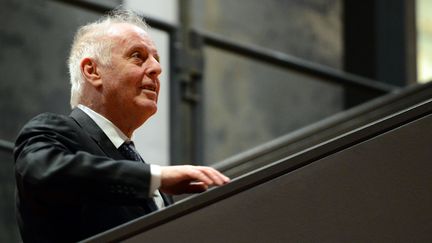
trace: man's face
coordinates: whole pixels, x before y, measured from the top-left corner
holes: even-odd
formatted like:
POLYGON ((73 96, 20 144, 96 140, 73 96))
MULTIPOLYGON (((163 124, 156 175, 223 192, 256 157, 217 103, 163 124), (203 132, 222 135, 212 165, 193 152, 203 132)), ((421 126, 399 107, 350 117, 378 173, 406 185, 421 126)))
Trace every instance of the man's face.
POLYGON ((102 91, 104 108, 109 113, 123 117, 123 119, 137 119, 137 121, 143 122, 157 111, 157 103, 160 86, 159 77, 161 70, 158 53, 154 44, 145 31, 135 26, 128 24, 117 24, 109 29, 110 36, 113 40, 111 62, 109 66, 100 68, 102 81, 102 91))

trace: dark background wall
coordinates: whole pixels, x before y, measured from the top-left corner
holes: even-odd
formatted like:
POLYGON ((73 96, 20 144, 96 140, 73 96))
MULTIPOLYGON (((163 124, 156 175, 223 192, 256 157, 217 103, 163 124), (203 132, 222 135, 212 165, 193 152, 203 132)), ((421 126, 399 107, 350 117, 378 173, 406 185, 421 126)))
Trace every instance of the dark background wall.
POLYGON ((17 0, 1 0, 0 17, 0 73, 1 77, 0 88, 0 114, 2 118, 0 128, 0 138, 13 141, 20 128, 29 119, 40 112, 45 111, 65 113, 69 112, 69 80, 66 62, 72 38, 77 26, 90 20, 95 19, 98 15, 55 2, 38 0, 33 1, 17 0))
POLYGON ((15 183, 13 175, 13 161, 11 153, 2 151, 0 150, 0 211, 0 242, 18 242, 20 238, 19 235, 15 219, 14 194, 15 183))
MULTIPOLYGON (((36 0, 0 0, 0 139, 13 141, 19 130, 29 119, 39 113, 47 111, 67 114, 69 110, 69 82, 66 61, 73 35, 79 25, 96 18, 99 15, 66 5, 50 1, 36 0)), ((14 213, 14 197, 13 161, 10 153, 0 152, 0 210, 0 242, 18 242, 19 240, 14 213)))

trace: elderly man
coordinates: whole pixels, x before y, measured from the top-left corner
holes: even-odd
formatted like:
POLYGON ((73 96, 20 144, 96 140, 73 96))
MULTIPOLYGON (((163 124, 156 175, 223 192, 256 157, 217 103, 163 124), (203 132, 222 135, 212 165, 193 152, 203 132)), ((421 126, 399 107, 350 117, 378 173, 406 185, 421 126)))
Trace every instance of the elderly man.
POLYGON ((146 31, 146 25, 139 17, 129 11, 118 11, 98 21, 81 27, 76 34, 70 55, 69 62, 71 81, 71 103, 73 110, 69 116, 46 113, 37 116, 24 126, 17 139, 14 152, 17 189, 17 216, 23 240, 27 242, 57 242, 78 241, 154 211, 170 203, 165 194, 175 194, 201 192, 214 185, 219 186, 229 182, 228 178, 210 167, 196 166, 160 166, 146 164, 135 150, 131 139, 134 131, 156 112, 160 83, 158 78, 161 72, 157 49, 146 31))

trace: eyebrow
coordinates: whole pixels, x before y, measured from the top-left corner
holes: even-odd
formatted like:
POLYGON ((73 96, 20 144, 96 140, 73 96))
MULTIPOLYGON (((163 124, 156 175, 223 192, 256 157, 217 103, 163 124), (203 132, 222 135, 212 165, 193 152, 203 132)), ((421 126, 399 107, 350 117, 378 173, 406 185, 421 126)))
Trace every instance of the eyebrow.
POLYGON ((160 58, 159 54, 155 48, 153 49, 146 47, 148 48, 146 48, 141 45, 132 45, 134 46, 130 47, 130 52, 138 51, 139 50, 144 51, 148 53, 152 53, 152 54, 158 62, 160 62, 160 58))
POLYGON ((154 55, 154 56, 157 61, 160 62, 160 57, 158 53, 156 51, 154 55))

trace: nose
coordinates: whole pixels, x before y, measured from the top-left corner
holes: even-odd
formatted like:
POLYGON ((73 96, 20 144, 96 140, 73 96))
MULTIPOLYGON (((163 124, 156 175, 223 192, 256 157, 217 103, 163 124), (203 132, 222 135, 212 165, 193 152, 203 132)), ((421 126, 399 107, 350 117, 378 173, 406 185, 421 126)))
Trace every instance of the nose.
POLYGON ((146 71, 147 76, 151 78, 152 79, 156 79, 160 75, 162 70, 161 67, 160 63, 158 62, 156 58, 152 56, 152 57, 148 59, 149 61, 149 65, 146 71))

